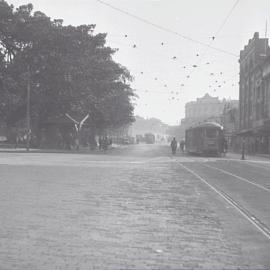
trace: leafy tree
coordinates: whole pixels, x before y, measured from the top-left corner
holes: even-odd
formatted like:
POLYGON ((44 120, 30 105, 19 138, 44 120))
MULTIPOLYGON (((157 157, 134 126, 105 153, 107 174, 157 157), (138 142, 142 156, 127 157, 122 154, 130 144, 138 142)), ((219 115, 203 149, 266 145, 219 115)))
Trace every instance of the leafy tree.
POLYGON ((0 104, 0 113, 10 126, 14 124, 25 116, 26 106, 26 91, 28 79, 31 83, 31 116, 33 125, 38 127, 48 119, 67 113, 82 116, 91 113, 87 124, 100 129, 105 129, 109 127, 118 127, 133 121, 133 106, 132 101, 134 94, 129 84, 132 79, 128 69, 113 61, 113 56, 116 50, 106 46, 106 34, 94 34, 95 25, 64 26, 62 20, 52 20, 43 13, 38 11, 34 13, 32 4, 24 5, 16 9, 4 1, 0 1, 0 93, 2 97, 0 104))

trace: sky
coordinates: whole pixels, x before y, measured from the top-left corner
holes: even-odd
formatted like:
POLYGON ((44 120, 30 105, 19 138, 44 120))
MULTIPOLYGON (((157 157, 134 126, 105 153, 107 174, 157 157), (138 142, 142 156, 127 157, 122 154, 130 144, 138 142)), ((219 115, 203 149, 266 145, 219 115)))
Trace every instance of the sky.
POLYGON ((131 85, 138 97, 135 102, 135 114, 147 118, 155 117, 170 125, 177 125, 185 115, 185 104, 208 93, 221 99, 238 99, 239 91, 239 53, 253 36, 255 32, 259 32, 260 37, 269 37, 270 27, 270 0, 113 0, 6 0, 15 7, 32 2, 35 11, 40 10, 53 19, 63 19, 65 25, 96 24, 95 33, 107 33, 107 45, 119 49, 114 56, 114 60, 127 68, 131 73, 134 79, 131 85))

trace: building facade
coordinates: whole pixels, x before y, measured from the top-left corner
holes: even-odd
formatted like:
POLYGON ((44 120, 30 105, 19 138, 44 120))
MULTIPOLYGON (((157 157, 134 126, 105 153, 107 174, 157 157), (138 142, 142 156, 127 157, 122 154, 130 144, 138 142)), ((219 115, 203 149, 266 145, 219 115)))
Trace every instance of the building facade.
POLYGON ((219 123, 222 124, 222 116, 224 109, 225 108, 227 104, 237 104, 238 106, 238 101, 232 100, 228 100, 224 99, 219 101, 218 97, 213 97, 208 94, 206 94, 201 98, 197 98, 197 100, 195 101, 188 102, 185 106, 185 119, 182 120, 182 123, 187 127, 191 126, 194 124, 205 121, 214 121, 219 123))
POLYGON ((222 125, 226 125, 226 133, 229 141, 235 132, 237 124, 233 121, 237 121, 238 117, 239 116, 235 116, 236 112, 238 115, 238 100, 229 100, 223 99, 221 100, 217 97, 213 97, 206 93, 203 97, 195 99, 197 100, 186 103, 185 108, 185 118, 181 120, 181 124, 179 127, 179 133, 181 138, 185 138, 185 130, 192 126, 201 122, 210 121, 216 122, 222 125), (234 116, 230 116, 233 114, 234 116))
POLYGON ((246 138, 246 144, 249 152, 258 153, 270 153, 270 51, 267 38, 259 38, 259 34, 256 32, 252 38, 240 53, 240 57, 239 61, 240 65, 239 101, 239 135, 240 135, 246 138))
POLYGON ((202 118, 203 119, 213 116, 217 116, 221 114, 222 114, 223 109, 225 100, 221 101, 217 98, 219 97, 212 97, 208 94, 206 94, 201 98, 197 98, 197 100, 195 101, 188 102, 185 106, 185 118, 190 120, 194 119, 194 120, 202 118))

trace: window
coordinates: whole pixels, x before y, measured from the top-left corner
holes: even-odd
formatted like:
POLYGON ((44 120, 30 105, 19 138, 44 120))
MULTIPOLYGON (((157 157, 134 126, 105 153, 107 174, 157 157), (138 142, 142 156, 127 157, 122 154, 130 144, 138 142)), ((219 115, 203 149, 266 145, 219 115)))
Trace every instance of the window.
POLYGON ((206 137, 211 138, 215 138, 217 135, 217 130, 215 129, 206 129, 206 137))

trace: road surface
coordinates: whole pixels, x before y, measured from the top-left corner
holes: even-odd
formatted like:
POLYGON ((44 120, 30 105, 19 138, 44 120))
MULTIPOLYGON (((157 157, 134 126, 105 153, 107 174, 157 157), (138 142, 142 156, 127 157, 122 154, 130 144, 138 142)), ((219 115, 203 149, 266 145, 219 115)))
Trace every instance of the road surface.
POLYGON ((209 158, 181 155, 171 156, 169 146, 155 145, 137 145, 111 150, 104 154, 44 153, 0 153, 0 269, 49 269, 223 269, 270 269, 270 176, 270 159, 249 159, 241 162, 240 156, 231 155, 225 158, 209 158))

